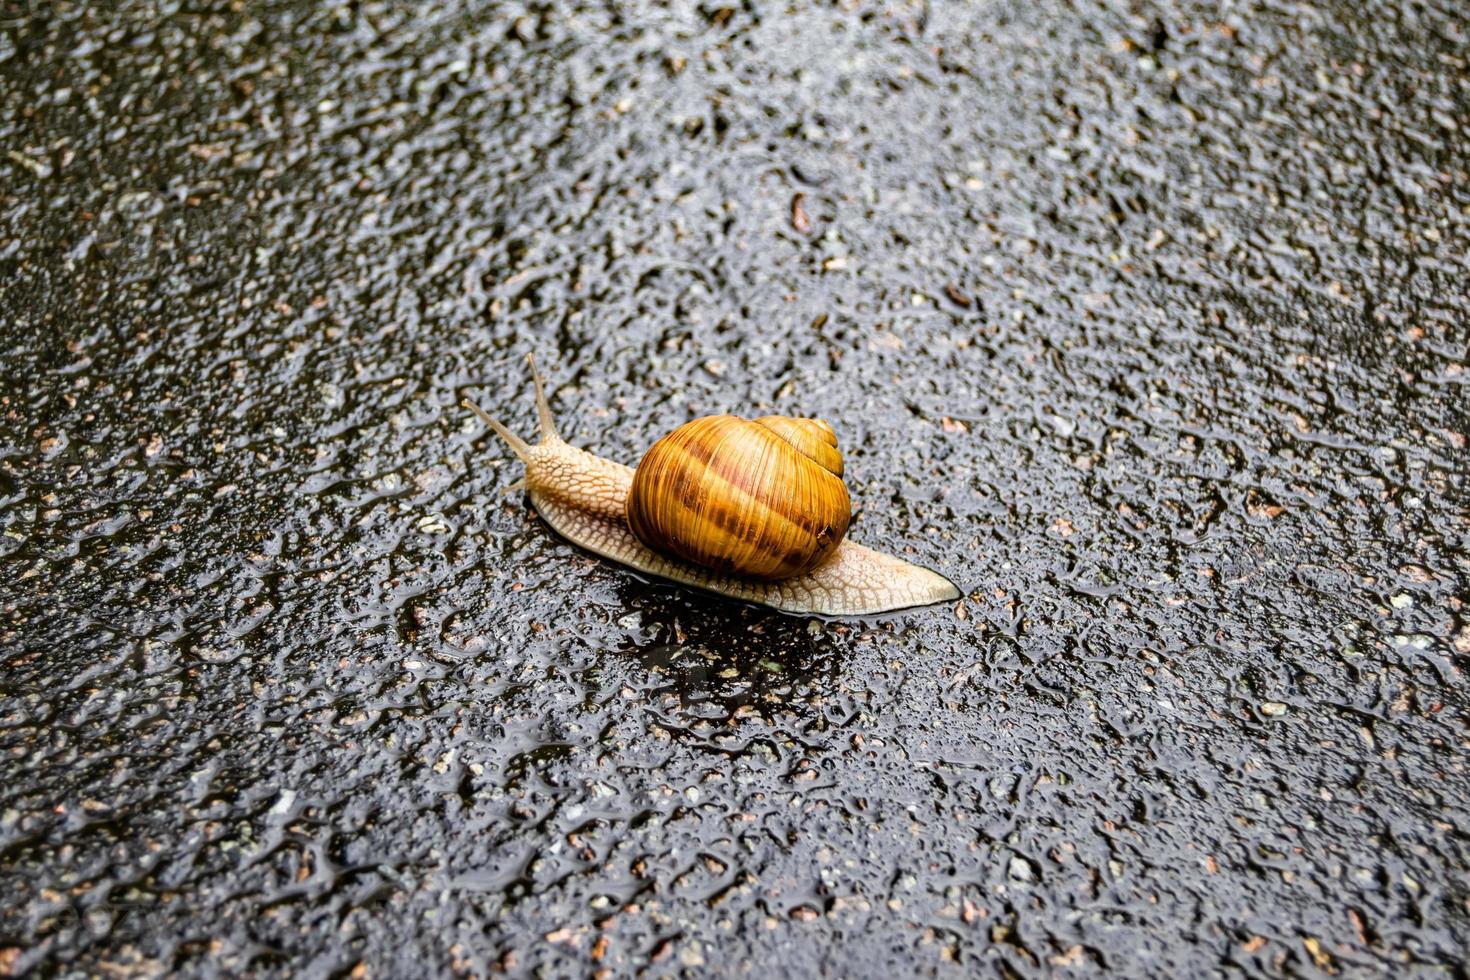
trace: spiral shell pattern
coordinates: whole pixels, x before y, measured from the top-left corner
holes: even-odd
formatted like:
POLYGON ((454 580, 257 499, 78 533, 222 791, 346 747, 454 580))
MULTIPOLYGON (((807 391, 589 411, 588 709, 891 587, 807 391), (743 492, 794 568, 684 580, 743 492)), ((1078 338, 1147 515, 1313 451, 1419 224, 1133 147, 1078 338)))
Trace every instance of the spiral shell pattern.
POLYGON ((717 572, 761 580, 778 580, 805 574, 829 557, 845 535, 852 515, 849 494, 841 478, 843 462, 832 427, 822 420, 769 416, 753 420, 723 414, 692 420, 656 442, 638 465, 627 500, 626 515, 631 532, 649 548, 717 572))

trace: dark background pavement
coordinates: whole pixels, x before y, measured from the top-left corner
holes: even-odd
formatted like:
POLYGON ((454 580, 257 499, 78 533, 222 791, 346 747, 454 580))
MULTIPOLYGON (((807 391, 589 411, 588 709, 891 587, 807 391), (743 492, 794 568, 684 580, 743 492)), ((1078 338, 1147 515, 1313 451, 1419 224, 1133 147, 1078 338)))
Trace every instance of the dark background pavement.
POLYGON ((406 976, 523 972, 874 976, 948 974, 1464 976, 1470 917, 1466 355, 1470 332, 1470 18, 1463 3, 537 3, 11 3, 0 6, 0 747, 0 972, 406 976), (533 419, 524 353, 540 353, 571 441, 630 463, 663 431, 704 412, 820 414, 846 446, 860 540, 939 568, 970 593, 962 604, 854 623, 796 620, 639 579, 556 540, 507 486, 519 471, 456 402, 471 393, 525 432, 533 419))

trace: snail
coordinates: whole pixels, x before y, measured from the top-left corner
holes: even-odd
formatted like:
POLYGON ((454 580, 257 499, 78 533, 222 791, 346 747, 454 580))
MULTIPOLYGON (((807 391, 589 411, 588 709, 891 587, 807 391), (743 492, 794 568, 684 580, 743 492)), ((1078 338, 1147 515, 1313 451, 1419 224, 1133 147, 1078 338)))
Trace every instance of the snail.
POLYGON ((694 419, 655 442, 635 469, 571 446, 560 438, 533 358, 528 356, 535 386, 540 441, 533 444, 522 439, 466 398, 463 403, 505 442, 526 467, 524 483, 534 509, 560 536, 598 555, 647 574, 788 613, 840 616, 874 614, 957 599, 960 591, 941 574, 852 542, 847 536, 851 501, 842 479, 843 465, 834 429, 820 420, 768 416, 750 421, 726 414, 694 419))

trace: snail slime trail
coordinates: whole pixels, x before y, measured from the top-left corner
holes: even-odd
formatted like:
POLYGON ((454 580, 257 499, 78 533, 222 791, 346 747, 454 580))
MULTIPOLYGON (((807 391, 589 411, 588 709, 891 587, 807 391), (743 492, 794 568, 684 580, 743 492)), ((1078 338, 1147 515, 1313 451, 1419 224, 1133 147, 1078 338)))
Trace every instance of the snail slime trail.
POLYGON ((540 375, 531 358, 541 439, 528 444, 469 400, 464 401, 512 450, 526 467, 525 486, 535 510, 558 534, 595 554, 654 576, 788 613, 838 616, 875 614, 959 599, 960 589, 936 572, 856 543, 845 537, 852 513, 836 433, 822 420, 768 416, 750 421, 725 414, 692 420, 656 442, 635 469, 570 446, 557 433, 540 375))

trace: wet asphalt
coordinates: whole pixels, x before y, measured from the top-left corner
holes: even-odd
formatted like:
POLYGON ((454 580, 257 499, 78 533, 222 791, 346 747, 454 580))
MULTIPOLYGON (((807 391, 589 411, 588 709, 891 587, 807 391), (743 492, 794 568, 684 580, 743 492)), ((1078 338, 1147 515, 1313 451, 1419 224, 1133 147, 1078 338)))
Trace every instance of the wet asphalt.
POLYGON ((1470 10, 1456 2, 615 3, 9 2, 0 14, 0 975, 117 976, 1466 976, 1470 931, 1469 660, 1470 10), (938 569, 968 593, 958 604, 854 621, 787 617, 641 578, 557 540, 511 487, 520 469, 458 402, 471 395, 523 433, 534 425, 526 352, 540 355, 563 432, 573 443, 630 464, 663 432, 705 413, 821 415, 845 449, 857 539, 938 569))

